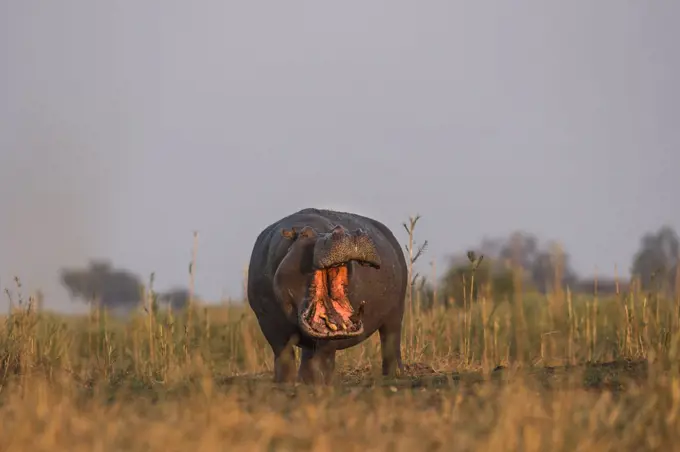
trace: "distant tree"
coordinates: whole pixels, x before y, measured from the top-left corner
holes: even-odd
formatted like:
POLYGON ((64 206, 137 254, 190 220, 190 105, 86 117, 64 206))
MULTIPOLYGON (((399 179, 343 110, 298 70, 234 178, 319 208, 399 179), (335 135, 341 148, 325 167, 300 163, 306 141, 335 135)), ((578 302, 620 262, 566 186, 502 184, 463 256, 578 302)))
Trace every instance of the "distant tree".
POLYGON ((550 242, 544 246, 540 246, 538 238, 534 235, 526 232, 516 231, 510 235, 500 250, 500 259, 509 260, 513 265, 524 269, 528 274, 527 282, 531 283, 535 290, 545 294, 554 287, 556 282, 562 285, 572 285, 576 283, 577 277, 570 264, 570 255, 558 247, 556 243, 550 242), (555 280, 556 274, 561 281, 555 280))
POLYGON ((497 257, 501 260, 509 260, 514 265, 526 269, 530 269, 533 265, 539 253, 538 239, 532 234, 520 231, 516 231, 509 235, 500 247, 500 251, 497 257))
POLYGON ((543 294, 555 289, 557 283, 560 287, 569 286, 573 287, 576 283, 578 279, 575 273, 572 269, 569 263, 570 256, 562 251, 555 243, 551 243, 547 248, 536 253, 533 259, 528 270, 532 281, 536 289, 543 294))
POLYGON ((157 298, 158 302, 163 305, 170 306, 174 310, 179 310, 183 309, 188 306, 189 301, 190 297, 190 293, 188 289, 182 288, 175 288, 163 293, 160 293, 157 298))
POLYGON ((648 233, 643 236, 640 242, 640 247, 633 260, 631 271, 633 275, 639 278, 642 288, 646 290, 655 290, 668 292, 674 285, 680 251, 680 241, 675 230, 669 226, 664 226, 654 233, 648 233))
POLYGON ((553 289, 556 283, 573 286, 577 283, 578 279, 569 262, 569 254, 560 250, 553 242, 541 247, 538 239, 535 235, 517 230, 504 238, 484 238, 478 247, 472 248, 485 257, 475 272, 475 283, 471 293, 470 263, 465 255, 454 255, 442 279, 443 296, 447 299, 452 298, 458 302, 464 295, 476 299, 481 288, 485 286, 491 288, 491 295, 494 300, 513 299, 516 279, 512 267, 522 269, 522 280, 523 290, 535 290, 545 293, 553 289))
POLYGON ((512 301, 514 290, 514 284, 510 268, 499 260, 485 255, 479 265, 474 271, 474 283, 472 278, 473 270, 471 264, 466 255, 453 255, 450 260, 450 264, 442 279, 441 287, 444 300, 451 301, 457 305, 462 306, 465 299, 474 301, 478 299, 481 290, 487 286, 490 290, 490 295, 493 300, 501 301, 505 299, 512 301))
POLYGON ((105 307, 131 309, 137 306, 142 299, 143 286, 139 278, 132 273, 124 270, 114 269, 108 261, 92 261, 86 269, 63 269, 60 273, 60 278, 62 283, 68 291, 71 297, 79 299, 87 303, 97 303, 105 307))

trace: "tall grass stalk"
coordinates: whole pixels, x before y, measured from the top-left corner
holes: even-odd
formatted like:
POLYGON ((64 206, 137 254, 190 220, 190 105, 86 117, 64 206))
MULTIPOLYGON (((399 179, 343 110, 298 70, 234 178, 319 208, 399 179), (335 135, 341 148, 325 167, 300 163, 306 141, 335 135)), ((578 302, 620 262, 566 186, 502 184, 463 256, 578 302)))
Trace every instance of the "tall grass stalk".
POLYGON ((410 339, 409 347, 410 353, 410 358, 414 360, 415 354, 415 321, 419 306, 414 306, 413 299, 413 290, 416 281, 419 275, 418 273, 414 274, 413 268, 415 263, 424 253, 428 245, 427 239, 421 246, 416 249, 414 240, 415 228, 418 221, 421 217, 420 215, 409 217, 409 223, 402 224, 408 235, 408 241, 405 247, 407 256, 408 274, 408 278, 406 300, 407 313, 409 321, 409 327, 408 336, 410 339))

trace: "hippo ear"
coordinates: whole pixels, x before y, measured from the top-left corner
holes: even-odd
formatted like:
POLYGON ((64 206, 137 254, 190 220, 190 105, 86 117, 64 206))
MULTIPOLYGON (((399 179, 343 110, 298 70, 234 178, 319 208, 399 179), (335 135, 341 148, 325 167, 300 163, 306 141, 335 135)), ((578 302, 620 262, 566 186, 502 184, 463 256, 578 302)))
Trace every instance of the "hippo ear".
POLYGON ((306 238, 310 238, 317 237, 318 235, 317 231, 313 228, 309 226, 305 226, 299 233, 299 237, 306 238))
POLYGON ((286 229, 281 229, 281 235, 285 238, 291 240, 292 240, 296 238, 298 234, 295 228, 295 227, 292 228, 288 230, 286 229))
POLYGON ((367 232, 363 229, 362 228, 358 228, 353 231, 352 230, 352 235, 356 237, 367 236, 367 232))
POLYGON ((331 232, 333 240, 334 239, 338 239, 342 238, 345 234, 346 231, 342 225, 338 225, 333 228, 331 232))

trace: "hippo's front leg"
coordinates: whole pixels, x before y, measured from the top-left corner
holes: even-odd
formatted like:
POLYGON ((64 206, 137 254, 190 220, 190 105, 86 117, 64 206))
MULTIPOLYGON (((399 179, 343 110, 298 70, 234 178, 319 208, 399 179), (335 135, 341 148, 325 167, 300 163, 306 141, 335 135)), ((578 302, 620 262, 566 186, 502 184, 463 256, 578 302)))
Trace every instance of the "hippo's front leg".
POLYGON ((295 365, 295 353, 294 346, 298 339, 293 330, 288 324, 279 320, 273 320, 268 317, 259 317, 258 321, 262 331, 274 355, 274 383, 294 383, 296 378, 295 365))
POLYGON ((332 384, 335 368, 335 361, 336 349, 328 347, 320 347, 315 349, 305 348, 302 349, 300 366, 299 371, 299 377, 303 383, 310 384, 322 383, 328 385, 332 384))
POLYGON ((287 346, 274 351, 275 356, 274 359, 274 379, 275 383, 295 383, 295 353, 292 345, 287 346))

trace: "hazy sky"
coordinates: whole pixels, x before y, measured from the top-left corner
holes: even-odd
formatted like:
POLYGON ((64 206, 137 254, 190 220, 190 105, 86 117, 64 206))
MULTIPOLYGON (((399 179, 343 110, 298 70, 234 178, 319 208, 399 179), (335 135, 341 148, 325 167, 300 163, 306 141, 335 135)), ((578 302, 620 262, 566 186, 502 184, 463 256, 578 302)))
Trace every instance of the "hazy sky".
POLYGON ((56 278, 60 265, 85 265, 90 257, 103 257, 144 277, 155 270, 158 289, 187 284, 193 229, 200 231, 196 282, 198 294, 217 300, 222 294, 240 296, 242 274, 258 232, 276 219, 303 207, 327 207, 356 211, 384 221, 404 241, 403 221, 416 212, 423 215, 416 236, 431 243, 426 263, 475 244, 485 235, 501 235, 520 228, 563 242, 578 273, 613 273, 614 263, 627 272, 641 235, 666 223, 680 229, 680 212, 674 199, 680 191, 680 98, 677 86, 680 75, 680 2, 608 1, 382 1, 306 2, 144 1, 124 2, 1 0, 0 7, 0 282, 4 288, 17 273, 29 287, 44 285, 49 308, 71 308, 56 278))

